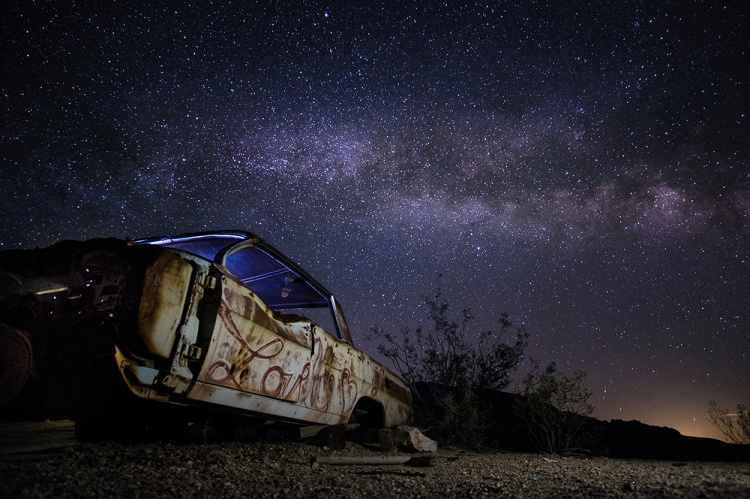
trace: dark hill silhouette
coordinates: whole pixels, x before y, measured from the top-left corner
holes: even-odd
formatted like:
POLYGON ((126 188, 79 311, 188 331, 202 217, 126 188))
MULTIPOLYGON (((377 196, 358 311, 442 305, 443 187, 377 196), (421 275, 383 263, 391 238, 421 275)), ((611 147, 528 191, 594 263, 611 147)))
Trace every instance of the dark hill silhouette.
MULTIPOLYGON (((601 421, 594 418, 588 418, 596 428, 594 440, 587 450, 590 454, 618 458, 690 461, 750 462, 750 445, 731 444, 716 439, 685 436, 675 429, 648 425, 638 421, 624 421, 615 419, 610 421, 601 421)), ((477 399, 483 411, 486 411, 488 424, 483 430, 483 442, 487 445, 504 450, 518 452, 538 452, 527 437, 523 420, 519 417, 516 409, 519 400, 524 399, 521 395, 493 390, 482 390, 477 395, 477 399)), ((424 383, 417 383, 416 388, 419 395, 414 397, 417 403, 429 403, 434 400, 431 395, 438 387, 424 383)))
POLYGON ((647 425, 638 421, 624 421, 615 419, 610 421, 597 421, 603 432, 602 438, 598 439, 597 450, 607 450, 610 457, 627 458, 697 461, 721 461, 725 462, 736 461, 750 462, 750 445, 731 444, 716 439, 686 436, 671 428, 647 425))

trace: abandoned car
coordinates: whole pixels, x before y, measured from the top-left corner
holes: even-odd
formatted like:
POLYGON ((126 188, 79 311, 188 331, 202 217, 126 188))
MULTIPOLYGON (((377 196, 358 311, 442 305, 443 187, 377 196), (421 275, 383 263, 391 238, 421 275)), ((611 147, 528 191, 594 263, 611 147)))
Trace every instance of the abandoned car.
POLYGON ((65 241, 44 249, 0 251, 0 418, 88 418, 101 409, 122 412, 137 401, 139 413, 170 405, 170 410, 199 409, 207 413, 299 424, 334 424, 366 420, 371 426, 390 427, 408 423, 412 420, 411 391, 399 377, 355 347, 339 301, 310 275, 261 238, 248 232, 232 231, 133 240, 97 239, 83 242, 65 241), (127 394, 114 402, 110 395, 119 390, 127 394))

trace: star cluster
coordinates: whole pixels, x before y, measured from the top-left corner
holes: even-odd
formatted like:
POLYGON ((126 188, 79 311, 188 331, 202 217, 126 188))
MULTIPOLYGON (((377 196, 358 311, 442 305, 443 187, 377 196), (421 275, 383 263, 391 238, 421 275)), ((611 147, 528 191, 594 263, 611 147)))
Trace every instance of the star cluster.
POLYGON ((1 249, 44 246, 62 239, 150 236, 232 228, 255 231, 296 260, 338 295, 359 338, 374 324, 384 328, 416 327, 426 317, 421 297, 442 288, 456 310, 471 306, 482 328, 492 328, 494 317, 503 310, 532 334, 531 357, 558 362, 563 370, 586 369, 600 419, 636 419, 697 435, 712 434, 705 420, 712 397, 728 408, 750 392, 750 170, 748 163, 750 74, 747 14, 735 4, 648 5, 628 1, 609 4, 555 1, 482 4, 379 2, 376 6, 326 2, 289 3, 113 3, 90 8, 71 2, 17 3, 3 15, 2 44, 1 249))

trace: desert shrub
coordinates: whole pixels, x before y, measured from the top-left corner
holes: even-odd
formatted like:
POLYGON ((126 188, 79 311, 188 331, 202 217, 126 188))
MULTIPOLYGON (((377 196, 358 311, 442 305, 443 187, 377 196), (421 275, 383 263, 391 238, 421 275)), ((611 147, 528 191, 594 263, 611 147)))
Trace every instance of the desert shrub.
POLYGON ((475 448, 485 443, 485 436, 492 423, 489 417, 484 403, 470 387, 466 385, 459 387, 445 387, 435 390, 435 385, 423 384, 420 393, 420 397, 415 400, 415 417, 417 425, 429 436, 444 445, 456 445, 475 448))
POLYGON ((510 345, 505 343, 505 337, 513 325, 506 313, 500 314, 498 321, 500 328, 499 333, 488 330, 471 331, 470 326, 474 317, 469 309, 463 309, 461 325, 448 318, 449 304, 442 299, 442 294, 440 290, 432 297, 424 298, 429 310, 429 319, 434 325, 432 331, 426 332, 420 327, 413 331, 403 327, 398 334, 388 333, 377 327, 371 328, 372 334, 365 338, 378 340, 377 351, 390 360, 401 375, 410 385, 420 382, 431 383, 438 386, 468 388, 474 391, 486 388, 501 390, 510 385, 510 373, 517 368, 523 358, 524 349, 527 345, 528 334, 522 326, 516 328, 515 341, 510 345))
POLYGON ((709 404, 709 422, 715 427, 721 431, 730 442, 738 444, 750 444, 750 401, 743 401, 738 404, 736 408, 736 413, 731 413, 727 410, 721 409, 715 400, 711 400, 709 404))
POLYGON ((377 351, 392 362, 395 368, 414 390, 417 424, 431 437, 445 443, 468 446, 493 445, 502 441, 514 446, 528 447, 518 430, 525 430, 526 437, 537 451, 559 454, 570 453, 588 446, 594 435, 594 420, 589 417, 594 408, 589 402, 591 394, 583 385, 586 371, 577 371, 570 377, 558 372, 554 362, 541 372, 538 363, 532 362, 532 369, 523 381, 521 390, 510 401, 498 393, 509 386, 512 372, 520 366, 527 344, 528 334, 523 327, 517 327, 510 342, 504 341, 514 327, 507 314, 499 314, 499 332, 472 329, 473 316, 470 309, 463 309, 460 325, 449 318, 450 307, 439 290, 436 294, 425 299, 432 328, 428 330, 403 328, 396 335, 375 327, 371 328, 372 334, 365 339, 378 341, 377 351))
POLYGON ((415 408, 417 422, 429 436, 442 442, 473 447, 481 444, 485 438, 486 430, 493 422, 492 412, 487 404, 478 397, 478 391, 488 389, 501 390, 510 384, 510 373, 517 369, 522 360, 528 337, 524 327, 517 327, 511 344, 505 343, 505 338, 514 327, 507 313, 500 314, 498 321, 500 328, 498 332, 471 329, 473 317, 470 309, 463 309, 460 325, 449 318, 449 305, 439 290, 434 296, 425 298, 432 329, 426 332, 421 327, 414 330, 403 328, 396 334, 388 333, 377 327, 371 328, 372 334, 365 339, 378 341, 377 351, 392 362, 395 368, 416 393, 415 408))
POLYGON ((539 362, 532 362, 532 369, 524 379, 517 404, 517 412, 520 419, 524 422, 528 432, 528 436, 537 451, 553 454, 569 454, 586 449, 592 441, 596 430, 593 419, 589 417, 595 408, 589 401, 592 394, 583 384, 586 375, 585 371, 577 371, 571 376, 558 372, 555 363, 551 363, 541 372, 539 362))

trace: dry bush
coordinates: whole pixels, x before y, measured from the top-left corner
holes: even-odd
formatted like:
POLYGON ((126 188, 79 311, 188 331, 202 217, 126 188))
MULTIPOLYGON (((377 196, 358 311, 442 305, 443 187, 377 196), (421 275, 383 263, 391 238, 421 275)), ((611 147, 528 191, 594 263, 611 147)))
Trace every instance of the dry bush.
POLYGON ((474 317, 469 309, 463 309, 461 326, 448 318, 449 304, 442 299, 442 294, 439 290, 433 297, 424 298, 429 308, 429 317, 434 326, 433 330, 425 333, 421 327, 413 331, 403 327, 398 334, 388 333, 377 327, 371 328, 372 333, 364 339, 378 341, 377 351, 390 360, 401 375, 410 385, 421 382, 447 387, 469 388, 474 391, 486 388, 501 390, 510 385, 510 372, 516 370, 522 359, 528 336, 523 326, 516 328, 515 343, 506 345, 504 339, 513 324, 506 313, 500 314, 498 321, 500 328, 498 333, 488 330, 473 331, 470 327, 474 317))
POLYGON ((434 296, 425 298, 433 328, 425 333, 421 327, 413 331, 405 327, 397 334, 388 333, 374 326, 368 339, 378 341, 377 351, 390 360, 401 375, 414 390, 418 424, 432 437, 445 443, 476 447, 485 440, 486 429, 493 424, 492 413, 477 395, 480 390, 501 390, 510 384, 510 373, 517 369, 522 360, 528 337, 524 327, 516 327, 514 341, 508 345, 504 340, 513 325, 507 313, 500 314, 498 321, 500 328, 498 333, 488 330, 473 330, 471 322, 474 318, 470 309, 463 309, 461 324, 451 321, 448 315, 450 308, 439 290, 434 296), (421 385, 423 393, 415 389, 417 385, 421 385))
POLYGON ((727 410, 719 408, 715 400, 711 400, 709 406, 709 416, 708 421, 725 435, 729 442, 739 444, 750 444, 750 401, 743 401, 738 404, 736 408, 736 413, 731 413, 727 410))
POLYGON ((421 384, 422 392, 415 402, 416 421, 426 434, 445 445, 455 445, 474 448, 482 446, 485 442, 485 435, 491 423, 481 401, 470 387, 454 388, 437 387, 433 385, 421 384))
POLYGON ((439 290, 434 296, 425 299, 433 327, 431 331, 403 329, 396 335, 375 327, 366 339, 378 341, 378 352, 389 359, 414 392, 417 423, 427 435, 444 443, 473 447, 503 443, 513 446, 527 446, 529 441, 539 452, 570 453, 589 444, 593 435, 591 393, 582 385, 586 372, 580 371, 569 377, 557 372, 554 362, 541 373, 537 362, 524 381, 524 390, 510 401, 499 392, 510 385, 510 374, 520 366, 529 336, 523 327, 516 328, 514 341, 507 343, 503 340, 514 326, 506 313, 500 314, 498 321, 500 328, 499 333, 471 329, 473 317, 469 308, 462 310, 462 324, 451 321, 448 314, 450 308, 439 290))
POLYGON ((531 371, 525 378, 520 393, 523 397, 517 402, 517 413, 524 422, 530 439, 537 451, 553 454, 571 454, 583 451, 592 443, 596 430, 594 420, 590 417, 595 407, 589 403, 591 392, 583 386, 586 371, 577 371, 570 377, 557 371, 556 364, 552 363, 540 372, 538 363, 534 363, 531 371))

